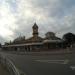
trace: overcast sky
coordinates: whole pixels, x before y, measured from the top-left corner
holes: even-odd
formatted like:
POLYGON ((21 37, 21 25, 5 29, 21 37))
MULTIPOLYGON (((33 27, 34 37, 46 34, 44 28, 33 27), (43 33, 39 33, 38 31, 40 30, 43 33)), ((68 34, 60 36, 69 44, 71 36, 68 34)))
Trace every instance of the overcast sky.
POLYGON ((12 40, 17 37, 21 35, 26 37, 27 38, 31 36, 32 36, 32 27, 35 22, 36 22, 39 27, 40 36, 43 36, 44 38, 44 34, 49 31, 52 31, 56 33, 57 35, 57 36, 61 37, 64 33, 71 32, 75 33, 75 0, 0 0, 0 42, 2 43, 6 41, 12 40))

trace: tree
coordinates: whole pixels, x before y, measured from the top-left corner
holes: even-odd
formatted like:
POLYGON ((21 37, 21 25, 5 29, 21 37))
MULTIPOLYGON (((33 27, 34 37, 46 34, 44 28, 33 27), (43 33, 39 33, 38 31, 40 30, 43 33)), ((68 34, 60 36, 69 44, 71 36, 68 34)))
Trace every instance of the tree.
POLYGON ((0 49, 2 45, 1 44, 0 42, 0 49))
POLYGON ((74 42, 75 44, 75 34, 71 33, 67 33, 65 34, 64 34, 63 38, 65 42, 66 42, 68 46, 71 46, 74 42))

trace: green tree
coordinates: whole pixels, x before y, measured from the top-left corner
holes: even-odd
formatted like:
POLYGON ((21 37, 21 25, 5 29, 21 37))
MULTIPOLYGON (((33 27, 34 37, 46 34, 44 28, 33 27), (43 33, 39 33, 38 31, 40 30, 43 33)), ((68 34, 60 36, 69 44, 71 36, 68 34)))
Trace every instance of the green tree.
POLYGON ((73 44, 74 42, 75 44, 75 34, 71 33, 68 33, 64 34, 63 38, 64 40, 67 44, 67 46, 69 46, 73 44))

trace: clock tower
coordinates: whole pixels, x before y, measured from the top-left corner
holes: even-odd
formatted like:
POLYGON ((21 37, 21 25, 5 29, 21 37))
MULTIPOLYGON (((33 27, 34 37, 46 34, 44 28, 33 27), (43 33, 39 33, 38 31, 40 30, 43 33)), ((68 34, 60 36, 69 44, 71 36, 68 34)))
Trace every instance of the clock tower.
POLYGON ((32 28, 33 30, 33 37, 38 37, 38 27, 36 23, 35 22, 32 28))

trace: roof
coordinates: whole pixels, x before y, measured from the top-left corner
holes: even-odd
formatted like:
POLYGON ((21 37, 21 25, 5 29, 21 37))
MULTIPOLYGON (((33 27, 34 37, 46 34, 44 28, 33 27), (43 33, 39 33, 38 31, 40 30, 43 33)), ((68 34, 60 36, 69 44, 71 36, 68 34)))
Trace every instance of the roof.
POLYGON ((26 44, 28 42, 42 42, 43 40, 43 38, 39 37, 40 36, 34 37, 34 36, 26 40, 26 44))

